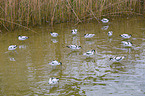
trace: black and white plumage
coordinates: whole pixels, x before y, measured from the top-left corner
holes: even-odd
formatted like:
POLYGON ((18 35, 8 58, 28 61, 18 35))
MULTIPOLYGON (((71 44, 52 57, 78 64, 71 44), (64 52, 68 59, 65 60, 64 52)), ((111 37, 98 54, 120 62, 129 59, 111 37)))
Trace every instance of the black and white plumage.
POLYGON ((113 35, 113 32, 111 31, 109 31, 108 34, 109 37, 113 35))
POLYGON ((78 50, 82 48, 81 46, 75 45, 67 45, 69 46, 65 46, 71 49, 72 50, 78 50))
POLYGON ((77 29, 74 29, 70 32, 74 35, 78 34, 77 33, 77 29))
POLYGON ((84 34, 84 37, 87 38, 91 38, 96 34, 84 34))
POLYGON ((49 63, 49 64, 53 66, 62 65, 62 63, 57 61, 58 60, 54 60, 49 63))
POLYGON ((48 84, 58 84, 59 82, 59 78, 52 77, 51 79, 50 77, 48 84))
POLYGON ((133 35, 129 34, 131 35, 125 34, 121 34, 120 36, 125 39, 128 39, 133 35))
POLYGON ((58 35, 58 33, 52 32, 50 32, 51 36, 53 37, 57 37, 58 35))
POLYGON ((17 47, 17 45, 10 45, 8 48, 8 50, 15 50, 17 47))
POLYGON ((118 56, 108 59, 114 62, 119 62, 125 58, 127 57, 125 56, 118 56))
POLYGON ((84 55, 88 57, 89 57, 95 54, 95 50, 93 49, 94 50, 87 51, 87 52, 82 55, 84 55))
POLYGON ((104 18, 101 20, 103 23, 108 23, 110 21, 108 19, 104 18))
POLYGON ((132 47, 133 46, 132 42, 127 41, 123 41, 121 42, 124 46, 128 47, 132 47))
POLYGON ((20 40, 25 40, 29 38, 30 37, 24 36, 19 35, 18 38, 20 40))

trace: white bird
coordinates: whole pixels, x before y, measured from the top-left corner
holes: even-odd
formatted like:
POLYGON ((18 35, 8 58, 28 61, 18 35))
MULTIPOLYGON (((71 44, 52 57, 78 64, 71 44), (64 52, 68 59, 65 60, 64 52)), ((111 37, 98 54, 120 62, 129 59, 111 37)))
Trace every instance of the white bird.
POLYGON ((89 56, 94 55, 95 51, 94 49, 89 51, 88 51, 82 55, 86 55, 87 57, 91 57, 89 56))
POLYGON ((121 43, 125 46, 129 47, 133 46, 132 42, 126 41, 122 41, 121 43))
POLYGON ((52 77, 51 79, 50 77, 48 84, 58 84, 59 82, 59 78, 52 77))
POLYGON ((133 35, 129 34, 131 35, 125 34, 121 34, 120 36, 125 39, 127 39, 131 37, 133 35))
POLYGON ((8 48, 8 50, 15 50, 17 47, 17 45, 10 45, 8 48))
POLYGON ((78 34, 77 33, 77 29, 74 29, 70 32, 74 35, 78 34))
POLYGON ((67 45, 69 46, 65 46, 71 49, 72 50, 78 50, 82 48, 81 46, 75 45, 67 45))
POLYGON ((103 23, 108 23, 110 21, 108 19, 104 18, 101 20, 103 23))
POLYGON ((96 34, 84 34, 84 37, 87 38, 91 38, 96 34))
POLYGON ((48 64, 50 64, 50 65, 54 66, 58 65, 62 65, 62 63, 57 61, 58 60, 54 60, 48 64))
POLYGON ((24 36, 19 35, 18 38, 20 40, 25 40, 29 38, 30 37, 24 36))
POLYGON ((108 34, 109 37, 113 35, 113 32, 111 31, 109 31, 108 34))
POLYGON ((57 37, 58 35, 58 33, 52 32, 50 32, 51 36, 53 37, 57 37))
POLYGON ((127 57, 125 56, 117 56, 109 59, 114 62, 119 62, 125 58, 127 57))

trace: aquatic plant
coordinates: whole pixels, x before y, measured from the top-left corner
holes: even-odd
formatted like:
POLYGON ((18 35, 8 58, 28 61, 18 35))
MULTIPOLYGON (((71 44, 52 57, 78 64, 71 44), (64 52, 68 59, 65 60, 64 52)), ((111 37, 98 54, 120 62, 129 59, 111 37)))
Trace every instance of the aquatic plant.
POLYGON ((115 16, 132 15, 137 14, 135 15, 140 15, 144 14, 145 4, 144 0, 1 0, 0 3, 0 27, 2 27, 8 30, 11 29, 13 29, 20 26, 23 27, 29 26, 29 25, 33 26, 45 24, 49 24, 52 25, 56 23, 68 22, 72 22, 72 21, 77 24, 78 23, 92 20, 96 20, 98 22, 103 17, 115 16))

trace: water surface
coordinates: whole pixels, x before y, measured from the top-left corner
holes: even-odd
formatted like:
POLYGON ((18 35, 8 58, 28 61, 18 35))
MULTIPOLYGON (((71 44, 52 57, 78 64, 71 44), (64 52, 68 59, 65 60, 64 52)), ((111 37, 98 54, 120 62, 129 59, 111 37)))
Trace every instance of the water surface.
POLYGON ((31 31, 25 30, 17 30, 14 32, 10 32, 6 33, 4 32, 0 34, 0 54, 0 95, 5 96, 31 96, 58 95, 62 96, 66 95, 77 96, 81 95, 92 96, 141 96, 145 95, 145 19, 141 17, 130 17, 128 18, 110 18, 110 22, 106 24, 99 24, 95 22, 75 25, 70 23, 57 24, 52 28, 48 26, 42 26, 32 29, 37 32, 37 34, 31 31), (132 37, 127 41, 131 41, 134 45, 133 47, 126 47, 120 44, 123 39, 118 35, 123 34, 123 33, 132 34, 132 37), (66 45, 76 44, 82 46, 81 50, 74 52, 67 48, 66 45), (116 63, 109 61, 109 58, 116 56, 126 56, 126 58, 120 62, 116 63), (60 79, 59 84, 50 86, 48 83, 49 77, 56 77, 60 79), (90 58, 87 58, 81 54, 85 52, 92 49, 96 49, 95 55, 90 58), (48 64, 53 60, 57 60, 62 62, 62 67, 58 66, 55 68, 48 64), (29 39, 24 41, 20 41, 17 39, 18 35, 25 35, 30 37, 29 39), (8 46, 15 43, 18 47, 15 51, 8 51, 8 46), (94 38, 88 39, 84 38, 84 34, 91 33, 95 34, 94 38), (56 38, 51 37, 49 32, 59 32, 59 36, 56 38), (72 29, 78 29, 78 35, 72 35, 71 32, 72 29), (108 38, 107 31, 113 31, 113 36, 108 38))

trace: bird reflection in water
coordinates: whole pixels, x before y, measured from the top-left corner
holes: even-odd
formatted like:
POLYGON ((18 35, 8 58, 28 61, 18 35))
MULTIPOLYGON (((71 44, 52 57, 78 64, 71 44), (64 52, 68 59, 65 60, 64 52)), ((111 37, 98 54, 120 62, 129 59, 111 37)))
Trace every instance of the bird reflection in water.
POLYGON ((118 62, 115 62, 110 65, 110 66, 113 70, 114 73, 125 72, 125 70, 126 72, 125 67, 122 63, 118 62))

